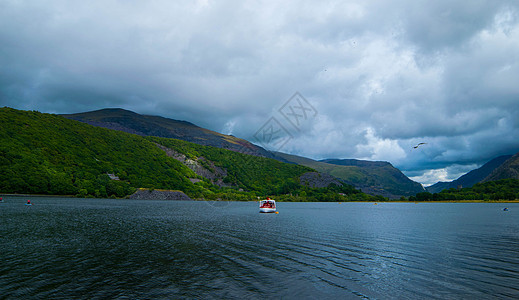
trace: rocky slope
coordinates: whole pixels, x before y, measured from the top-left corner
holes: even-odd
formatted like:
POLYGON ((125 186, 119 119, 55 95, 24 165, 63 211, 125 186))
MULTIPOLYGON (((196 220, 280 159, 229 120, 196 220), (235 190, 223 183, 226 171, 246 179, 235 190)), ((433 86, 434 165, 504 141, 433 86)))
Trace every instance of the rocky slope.
POLYGON ((502 179, 508 179, 510 178, 515 179, 519 179, 519 153, 517 153, 511 157, 504 162, 498 167, 489 174, 486 178, 481 181, 483 182, 494 181, 502 179))

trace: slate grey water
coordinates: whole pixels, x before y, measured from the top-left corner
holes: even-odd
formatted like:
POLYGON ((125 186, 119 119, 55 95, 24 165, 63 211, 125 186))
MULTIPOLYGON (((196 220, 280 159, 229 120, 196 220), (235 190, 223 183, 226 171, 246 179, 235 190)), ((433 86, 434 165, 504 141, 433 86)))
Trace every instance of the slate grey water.
POLYGON ((0 203, 0 299, 28 299, 43 298, 62 299, 125 298, 129 299, 212 298, 255 298, 386 299, 519 298, 519 204, 390 203, 278 203, 279 214, 259 214, 257 202, 195 202, 41 198, 32 198, 34 206, 26 207, 22 198, 4 197, 5 203, 0 203))

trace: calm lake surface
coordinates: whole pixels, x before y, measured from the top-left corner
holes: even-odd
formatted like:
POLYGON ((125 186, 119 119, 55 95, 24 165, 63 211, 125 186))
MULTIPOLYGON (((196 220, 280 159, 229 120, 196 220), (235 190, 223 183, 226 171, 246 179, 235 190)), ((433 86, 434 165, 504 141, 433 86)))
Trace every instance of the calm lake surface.
POLYGON ((519 298, 519 204, 435 203, 278 203, 279 214, 259 214, 257 202, 198 202, 44 198, 32 197, 33 207, 24 206, 26 198, 4 197, 5 203, 0 203, 0 299, 71 298, 89 299, 96 298, 148 299, 195 298, 211 299, 236 298, 389 299, 454 299, 519 298))

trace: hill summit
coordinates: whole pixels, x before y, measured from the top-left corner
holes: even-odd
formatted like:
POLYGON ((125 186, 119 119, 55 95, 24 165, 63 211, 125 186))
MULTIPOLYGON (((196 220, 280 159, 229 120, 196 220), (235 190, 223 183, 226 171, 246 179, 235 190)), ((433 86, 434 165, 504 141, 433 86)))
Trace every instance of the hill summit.
POLYGON ((270 152, 243 139, 238 138, 231 135, 227 135, 203 128, 189 122, 172 119, 158 116, 144 115, 119 108, 108 108, 95 111, 71 114, 62 114, 63 117, 92 125, 139 135, 144 136, 152 136, 178 139, 202 145, 215 147, 261 157, 275 158, 270 152))

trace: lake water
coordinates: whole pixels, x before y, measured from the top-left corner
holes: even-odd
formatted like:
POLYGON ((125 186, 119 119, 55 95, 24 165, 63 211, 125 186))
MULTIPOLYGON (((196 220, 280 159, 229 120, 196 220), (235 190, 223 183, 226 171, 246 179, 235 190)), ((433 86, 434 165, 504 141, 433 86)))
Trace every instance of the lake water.
POLYGON ((257 202, 196 202, 45 198, 31 198, 34 204, 31 208, 24 205, 25 198, 4 197, 5 203, 0 203, 0 299, 71 299, 119 298, 126 299, 188 298, 217 299, 227 298, 350 299, 448 299, 519 298, 519 204, 391 203, 278 203, 279 214, 259 214, 257 202))

